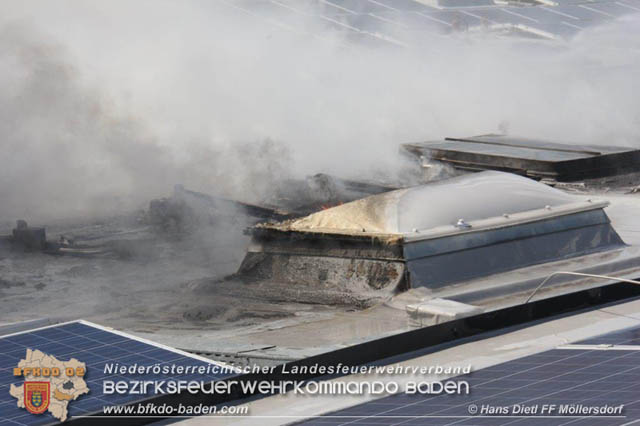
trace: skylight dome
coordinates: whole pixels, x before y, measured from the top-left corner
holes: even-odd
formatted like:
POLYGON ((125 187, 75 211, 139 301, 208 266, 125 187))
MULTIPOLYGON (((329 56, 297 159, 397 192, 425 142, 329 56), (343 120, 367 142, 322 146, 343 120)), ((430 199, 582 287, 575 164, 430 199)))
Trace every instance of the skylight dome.
POLYGON ((376 195, 318 212, 295 221, 289 225, 289 229, 298 231, 347 232, 364 232, 390 234, 406 234, 421 230, 428 230, 445 226, 456 226, 461 218, 465 224, 472 224, 476 221, 501 216, 570 205, 581 202, 580 198, 570 195, 527 178, 502 172, 487 171, 432 183, 416 187, 376 195))
POLYGON ((241 269, 270 279, 285 280, 289 277, 324 286, 368 285, 377 288, 427 287, 433 289, 538 264, 580 257, 593 253, 620 249, 625 245, 613 228, 604 210, 608 203, 564 193, 528 178, 497 171, 487 171, 376 195, 318 212, 297 220, 256 225, 253 229, 252 245, 241 269))

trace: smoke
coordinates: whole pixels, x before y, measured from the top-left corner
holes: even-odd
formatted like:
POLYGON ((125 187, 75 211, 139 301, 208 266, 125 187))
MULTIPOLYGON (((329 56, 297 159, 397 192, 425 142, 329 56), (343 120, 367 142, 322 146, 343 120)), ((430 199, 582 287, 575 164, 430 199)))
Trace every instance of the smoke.
POLYGON ((0 1, 0 144, 3 154, 0 170, 0 217, 5 219, 107 213, 145 205, 150 198, 168 194, 175 183, 206 192, 257 202, 281 179, 320 172, 368 178, 397 167, 397 144, 448 136, 464 136, 507 129, 513 134, 589 143, 639 146, 640 126, 640 19, 634 15, 584 32, 567 42, 526 41, 481 34, 461 34, 450 37, 416 36, 410 46, 362 47, 343 32, 328 28, 313 15, 315 3, 297 5, 300 12, 286 22, 261 10, 259 2, 240 10, 235 2, 140 0, 136 2, 26 1, 22 2, 0 1))

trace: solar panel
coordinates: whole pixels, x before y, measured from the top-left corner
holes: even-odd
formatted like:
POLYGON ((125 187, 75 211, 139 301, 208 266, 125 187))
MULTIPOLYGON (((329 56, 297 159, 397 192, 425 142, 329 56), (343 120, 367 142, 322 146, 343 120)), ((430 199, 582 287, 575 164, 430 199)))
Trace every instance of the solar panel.
POLYGON ((376 4, 381 4, 392 10, 415 11, 424 11, 430 9, 429 7, 417 1, 411 0, 376 0, 376 4))
POLYGON ((513 8, 500 8, 499 11, 508 17, 510 24, 519 24, 536 27, 540 23, 536 19, 521 13, 520 14, 520 10, 516 10, 513 8))
POLYGON ((381 5, 372 2, 357 0, 325 0, 329 3, 340 7, 355 13, 362 13, 362 14, 383 12, 389 9, 381 5))
MULTIPOLYGON (((541 30, 556 36, 569 37, 581 29, 594 24, 610 20, 617 16, 632 13, 634 8, 608 1, 583 4, 579 2, 564 2, 558 6, 508 7, 487 6, 483 3, 471 3, 465 2, 455 3, 459 13, 453 18, 443 13, 447 13, 448 3, 440 3, 440 9, 433 8, 410 1, 400 2, 379 1, 375 3, 355 0, 329 0, 334 4, 339 5, 357 16, 372 14, 382 16, 389 13, 404 14, 404 19, 398 22, 415 29, 415 17, 424 18, 416 23, 420 26, 438 27, 439 33, 451 31, 448 25, 463 25, 468 28, 489 24, 512 25, 524 25, 533 29, 541 30), (461 17, 465 18, 461 24, 461 17)), ((352 19, 352 26, 361 30, 386 32, 390 30, 383 23, 364 19, 352 19)), ((406 42, 411 42, 410 37, 406 42)))
POLYGON ((314 31, 308 27, 308 21, 312 15, 322 19, 324 28, 344 34, 348 41, 376 47, 391 44, 398 46, 424 43, 423 33, 436 37, 476 28, 497 26, 496 30, 501 31, 510 26, 524 34, 558 38, 569 38, 585 28, 615 19, 616 17, 640 11, 640 0, 557 0, 555 6, 510 6, 496 3, 492 0, 439 0, 429 4, 415 0, 316 0, 311 2, 312 8, 298 2, 281 0, 241 0, 234 2, 228 2, 230 7, 243 10, 270 25, 275 25, 283 29, 303 33, 314 31))
MULTIPOLYGON (((530 7, 522 7, 512 11, 519 14, 538 21, 538 24, 553 24, 558 25, 564 21, 568 21, 574 23, 579 23, 578 18, 572 18, 553 12, 554 8, 546 8, 535 6, 530 7)), ((508 8, 510 11, 514 8, 508 8)))
POLYGON ((592 4, 598 2, 607 2, 612 0, 553 0, 553 2, 560 6, 568 5, 585 4, 592 4))
POLYGON ((605 21, 610 19, 605 15, 591 9, 590 6, 580 5, 569 5, 565 6, 545 7, 548 10, 562 15, 570 19, 577 19, 583 22, 587 21, 596 22, 600 22, 605 21))
POLYGON ((420 26, 426 28, 434 29, 440 33, 450 30, 451 25, 446 19, 442 19, 442 16, 439 16, 438 12, 431 12, 426 13, 415 13, 414 15, 419 23, 420 26))
MULTIPOLYGON (((361 425, 384 424, 419 425, 490 425, 512 424, 519 425, 617 425, 640 420, 640 350, 577 350, 555 349, 479 370, 458 378, 468 381, 471 392, 467 395, 425 395, 417 396, 400 394, 372 401, 301 422, 306 425, 341 425, 346 424, 361 425), (502 406, 517 404, 542 404, 625 405, 622 418, 586 418, 568 417, 560 418, 486 417, 469 415, 470 404, 502 406)), ((610 342, 629 345, 640 342, 640 327, 587 340, 581 343, 610 342)))
POLYGON ((585 25, 583 23, 577 24, 570 22, 547 22, 543 23, 539 23, 530 26, 538 30, 544 31, 552 34, 557 37, 562 37, 568 39, 580 32, 585 25))
POLYGON ((614 2, 605 2, 601 3, 588 4, 588 7, 593 10, 597 10, 601 12, 606 14, 611 17, 618 17, 626 15, 633 11, 633 8, 631 11, 629 8, 614 2))
POLYGON ((496 23, 500 24, 509 23, 515 23, 514 20, 515 16, 508 15, 497 8, 487 8, 485 9, 473 10, 473 15, 477 16, 485 20, 489 23, 496 23))
POLYGON ((360 14, 356 15, 349 15, 344 17, 343 20, 346 24, 350 26, 358 29, 362 31, 373 33, 377 32, 381 26, 385 25, 385 21, 382 20, 374 15, 364 14, 360 14))
POLYGON ((471 7, 490 6, 494 6, 495 4, 493 0, 441 0, 438 2, 438 6, 444 8, 462 8, 471 7))
POLYGON ((49 413, 41 415, 34 415, 17 406, 17 401, 9 392, 10 384, 22 385, 22 378, 13 376, 13 369, 25 356, 27 348, 41 351, 62 361, 67 361, 72 357, 85 364, 87 371, 84 379, 90 392, 69 403, 68 410, 69 416, 78 416, 100 411, 106 405, 130 403, 145 399, 152 395, 103 394, 103 380, 108 377, 112 380, 191 380, 206 381, 217 380, 231 376, 223 371, 221 374, 159 375, 150 374, 142 376, 134 375, 121 376, 105 374, 104 369, 106 363, 118 363, 122 365, 130 365, 136 363, 140 366, 166 365, 187 366, 221 365, 213 361, 198 357, 122 333, 108 330, 84 321, 78 321, 0 337, 0 420, 0 424, 23 425, 41 425, 59 421, 49 413))
POLYGON ((595 337, 578 342, 575 344, 595 344, 599 345, 601 344, 624 345, 640 345, 640 328, 631 328, 617 332, 595 337))

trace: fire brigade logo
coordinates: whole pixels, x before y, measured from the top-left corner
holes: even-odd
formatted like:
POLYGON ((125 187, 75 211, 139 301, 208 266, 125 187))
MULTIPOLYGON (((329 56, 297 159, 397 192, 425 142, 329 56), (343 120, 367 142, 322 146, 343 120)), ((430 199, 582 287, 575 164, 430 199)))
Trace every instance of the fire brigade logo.
POLYGON ((24 404, 27 411, 33 414, 43 414, 47 409, 50 402, 50 382, 34 382, 24 381, 24 404))
POLYGON ((68 418, 68 405, 82 395, 89 393, 89 389, 84 379, 86 372, 86 365, 74 358, 67 361, 58 360, 55 356, 49 355, 38 350, 26 349, 25 359, 20 360, 17 367, 13 368, 13 374, 15 378, 24 378, 22 384, 10 383, 9 394, 17 400, 16 404, 18 408, 23 408, 34 414, 44 414, 48 412, 55 418, 63 422, 68 418))

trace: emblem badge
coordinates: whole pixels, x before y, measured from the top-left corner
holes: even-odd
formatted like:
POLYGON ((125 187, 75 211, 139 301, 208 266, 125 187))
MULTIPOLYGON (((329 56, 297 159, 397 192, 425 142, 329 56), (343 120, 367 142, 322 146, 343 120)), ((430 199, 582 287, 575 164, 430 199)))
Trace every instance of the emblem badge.
POLYGON ((27 411, 33 414, 43 414, 47 409, 50 402, 50 382, 34 382, 24 381, 24 404, 27 411))

